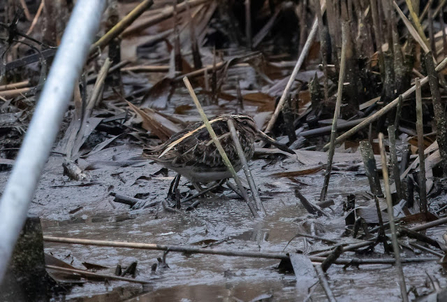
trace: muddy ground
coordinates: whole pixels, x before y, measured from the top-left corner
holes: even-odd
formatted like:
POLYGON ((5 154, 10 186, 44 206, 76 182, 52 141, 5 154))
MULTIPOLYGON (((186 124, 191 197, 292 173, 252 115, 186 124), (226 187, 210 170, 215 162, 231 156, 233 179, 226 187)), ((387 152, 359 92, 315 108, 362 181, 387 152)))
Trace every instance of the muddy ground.
MULTIPOLYGON (((161 206, 132 210, 126 205, 114 202, 113 192, 128 196, 145 196, 150 201, 164 200, 174 174, 170 171, 167 177, 155 175, 162 166, 146 161, 134 160, 141 152, 141 148, 125 144, 106 149, 87 159, 83 164, 95 163, 95 169, 88 171, 92 181, 76 182, 63 175, 62 157, 53 154, 47 163, 29 213, 41 217, 44 235, 78 238, 188 246, 240 251, 282 253, 307 252, 328 247, 323 241, 294 236, 298 233, 311 234, 344 243, 360 241, 340 235, 346 230, 342 205, 348 194, 364 195, 370 188, 361 166, 355 172, 345 171, 334 172, 329 190, 329 197, 336 204, 324 210, 331 216, 320 218, 308 214, 292 191, 298 187, 305 197, 314 202, 318 201, 323 177, 323 171, 293 179, 271 177, 272 173, 304 168, 299 159, 304 160, 305 151, 276 163, 265 159, 251 161, 250 168, 259 187, 267 215, 264 219, 254 219, 246 204, 228 189, 211 197, 203 198, 196 210, 178 213, 167 212, 161 206)), ((118 264, 125 267, 137 260, 137 280, 151 280, 149 285, 130 284, 122 281, 88 281, 84 285, 71 287, 65 297, 66 301, 173 301, 303 301, 311 290, 312 301, 324 301, 326 297, 322 288, 311 279, 278 272, 279 260, 177 253, 169 252, 165 260, 169 268, 159 268, 151 273, 151 266, 157 262, 157 257, 163 257, 163 252, 132 249, 46 243, 44 251, 78 268, 84 268, 82 262, 95 263, 109 268, 98 272, 112 274, 118 264)), ((338 301, 401 301, 394 267, 390 265, 366 265, 345 268, 340 265, 333 265, 328 272, 329 283, 338 301)), ((429 289, 422 287, 428 275, 437 279, 442 287, 446 285, 444 273, 440 265, 434 262, 403 265, 408 287, 415 287, 420 295, 429 289)), ((360 161, 357 154, 345 154, 340 157, 340 166, 353 166, 360 161)), ((368 258, 387 257, 379 245, 374 252, 364 257, 368 258)), ((1 172, 0 177, 0 191, 4 188, 9 172, 1 172)), ((442 228, 429 230, 430 237, 441 236, 442 228)), ((348 251, 342 258, 359 257, 348 251)), ((403 258, 415 255, 404 249, 403 258)), ((182 182, 181 191, 189 191, 188 187, 182 182)))
MULTIPOLYGON (((359 152, 351 153, 360 140, 369 139, 378 155, 377 134, 396 122, 400 143, 412 149, 411 162, 416 158, 415 100, 410 96, 401 108, 370 128, 366 127, 336 149, 327 199, 334 202, 323 208, 324 216, 310 215, 294 192, 298 189, 310 202, 319 203, 328 154, 318 151, 330 140, 328 130, 311 133, 331 125, 337 96, 344 96, 340 120, 351 122, 377 114, 387 104, 410 89, 412 78, 426 76, 424 53, 396 12, 390 14, 391 1, 333 1, 319 23, 319 34, 312 38, 311 29, 321 10, 315 1, 251 1, 250 14, 245 14, 244 1, 191 1, 192 8, 171 9, 172 1, 159 0, 107 47, 90 57, 81 86, 66 114, 60 135, 41 177, 29 214, 41 218, 44 236, 120 241, 235 251, 301 255, 313 255, 341 244, 363 242, 377 237, 377 212, 359 152), (294 146, 296 156, 259 149, 249 164, 266 210, 265 218, 255 219, 242 199, 227 187, 200 199, 200 204, 192 211, 167 209, 163 207, 174 172, 160 172, 161 165, 141 158, 143 144, 156 146, 192 121, 201 121, 182 80, 185 75, 189 78, 208 117, 242 112, 254 117, 259 129, 265 130, 275 108, 280 108, 281 114, 270 134, 283 143, 294 146), (353 195, 368 230, 376 229, 372 236, 361 232, 355 236, 347 229, 345 205, 349 195, 353 195), (84 110, 87 102, 92 102, 93 85, 106 57, 121 65, 118 72, 111 72, 93 111, 84 110), (64 175, 62 166, 65 160, 74 160, 89 175, 85 181, 75 181, 64 175), (135 209, 116 201, 113 193, 144 200, 157 205, 135 209), (342 19, 351 25, 350 43, 342 43, 342 19), (286 86, 299 56, 303 63, 288 92, 286 86), (343 47, 347 47, 346 78, 339 78, 343 47), (200 63, 194 61, 193 38, 198 40, 200 63), (373 14, 383 18, 383 28, 373 28, 373 14), (395 58, 384 48, 386 42, 394 47, 395 58), (283 94, 288 100, 283 106, 277 104, 283 94), (150 127, 148 121, 156 122, 157 127, 150 127), (406 66, 399 61, 405 54, 406 66)), ((87 280, 81 285, 63 285, 65 292, 54 296, 54 301, 182 301, 326 301, 326 294, 312 269, 286 273, 278 269, 279 259, 250 258, 154 251, 45 242, 45 252, 79 269, 85 269, 84 262, 105 266, 96 273, 113 275, 118 265, 124 268, 137 261, 135 280, 150 281, 145 285, 121 281, 87 280), (167 263, 158 262, 164 255, 167 263)), ((1 97, 1 119, 5 125, 1 130, 0 193, 4 190, 12 164, 35 107, 37 88, 47 75, 35 64, 22 69, 11 69, 4 84, 25 80, 26 91, 9 91, 1 97)), ((346 266, 333 264, 327 272, 328 283, 337 301, 402 301, 396 268, 388 264, 369 264, 346 266)), ((33 31, 32 18, 17 18, 19 32, 29 32, 33 39, 57 46, 71 11, 71 1, 45 1, 60 12, 45 8, 39 20, 38 6, 43 8, 44 1, 8 1, 0 15, 6 25, 13 20, 16 2, 29 8, 38 25, 33 31)), ((434 260, 402 265, 411 300, 447 286, 444 268, 434 260)), ((424 99, 424 141, 427 154, 426 177, 431 183, 444 181, 433 170, 436 125, 430 103, 433 92, 427 89, 421 92, 424 99)), ((426 236, 440 243, 430 253, 410 245, 417 240, 399 237, 403 259, 443 256, 445 226, 424 230, 426 236)), ((439 23, 430 16, 430 40, 438 42, 431 46, 439 64, 447 47, 443 1, 428 1, 427 8, 441 13, 439 23)), ((110 27, 136 7, 139 1, 114 1, 117 6, 107 10, 98 38, 109 31, 110 27)), ((380 242, 370 250, 364 248, 342 253, 340 259, 393 259, 393 252, 386 252, 380 242)), ((429 197, 430 212, 445 216, 446 193, 441 190, 429 197)), ((28 49, 14 47, 3 58, 9 65, 29 55, 28 49)), ((420 212, 417 189, 409 188, 416 206, 404 214, 410 219, 420 212)), ((185 194, 192 190, 183 179, 179 189, 185 194)), ((382 216, 387 217, 385 200, 381 199, 382 216)), ((15 34, 11 25, 5 29, 4 36, 15 34)), ((406 1, 398 1, 406 15, 406 1)), ((410 174, 418 171, 413 164, 410 174)))

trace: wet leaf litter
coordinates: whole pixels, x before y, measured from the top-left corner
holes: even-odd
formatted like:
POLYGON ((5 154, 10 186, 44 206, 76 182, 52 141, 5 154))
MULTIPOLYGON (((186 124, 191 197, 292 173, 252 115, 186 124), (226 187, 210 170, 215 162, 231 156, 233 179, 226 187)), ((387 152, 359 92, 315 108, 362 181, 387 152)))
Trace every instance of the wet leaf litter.
MULTIPOLYGON (((443 2, 421 1, 420 7, 413 7, 410 1, 309 1, 302 3, 275 1, 226 2, 206 0, 111 2, 99 34, 75 91, 56 144, 43 174, 29 213, 41 217, 48 273, 66 290, 54 292, 56 300, 102 299, 106 295, 117 301, 182 301, 214 301, 230 299, 237 301, 359 301, 394 301, 443 296, 446 283, 444 269, 447 154, 445 135, 444 77, 446 41, 443 2), (210 171, 219 183, 211 184, 203 177, 191 183, 190 171, 177 170, 184 178, 141 155, 144 148, 156 149, 171 138, 172 142, 164 152, 178 149, 180 141, 189 143, 173 161, 191 169, 201 160, 219 163, 226 177, 217 177, 212 165, 200 167, 201 176, 210 171), (231 135, 231 125, 215 123, 227 116, 247 116, 255 128, 274 139, 253 141, 242 120, 234 120, 235 135, 231 135)), ((49 4, 45 10, 39 1, 28 1, 1 11, 5 25, 1 30, 11 38, 2 48, 5 66, 1 75, 0 188, 5 184, 45 78, 45 64, 51 65, 51 51, 57 45, 72 8, 67 4, 49 4), (26 40, 35 47, 18 46, 17 39, 26 40), (55 13, 63 22, 52 22, 55 13)))

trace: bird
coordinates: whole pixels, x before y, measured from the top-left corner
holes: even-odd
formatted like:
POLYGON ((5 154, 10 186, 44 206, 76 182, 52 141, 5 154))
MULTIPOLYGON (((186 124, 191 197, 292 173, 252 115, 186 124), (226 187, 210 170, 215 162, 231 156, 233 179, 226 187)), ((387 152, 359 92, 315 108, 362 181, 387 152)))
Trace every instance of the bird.
MULTIPOLYGON (((143 149, 143 157, 153 160, 167 168, 174 171, 188 179, 196 188, 203 184, 226 179, 232 176, 224 162, 206 127, 202 122, 198 122, 171 136, 167 141, 156 147, 143 149)), ((253 156, 255 148, 254 143, 259 131, 253 118, 248 115, 240 114, 232 114, 228 115, 221 115, 209 121, 211 125, 236 172, 240 170, 242 165, 237 152, 235 144, 231 136, 227 121, 231 119, 235 127, 246 160, 249 161, 253 156)))

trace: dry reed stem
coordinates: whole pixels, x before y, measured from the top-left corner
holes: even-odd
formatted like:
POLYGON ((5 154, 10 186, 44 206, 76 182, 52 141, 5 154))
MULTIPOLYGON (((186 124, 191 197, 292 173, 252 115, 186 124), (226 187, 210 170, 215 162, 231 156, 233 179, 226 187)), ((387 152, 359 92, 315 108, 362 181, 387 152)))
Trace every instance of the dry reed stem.
POLYGON ((417 23, 420 27, 419 21, 415 24, 416 26, 416 30, 411 23, 405 15, 400 9, 398 5, 397 5, 395 1, 393 1, 393 4, 396 10, 406 26, 410 33, 413 37, 420 45, 423 49, 425 53, 428 53, 430 50, 428 46, 428 42, 422 30, 422 36, 420 30, 420 29, 417 25, 417 23))
MULTIPOLYGON (((159 250, 173 252, 191 253, 228 256, 233 257, 241 257, 290 260, 288 254, 276 253, 254 252, 237 251, 213 249, 208 249, 184 246, 172 245, 166 245, 146 243, 98 240, 62 237, 43 236, 43 240, 46 242, 61 243, 87 245, 122 248, 129 248, 149 250, 159 250)), ((352 259, 338 259, 333 263, 341 265, 379 264, 394 264, 395 259, 391 258, 385 259, 361 259, 356 258, 352 259)), ((417 258, 409 258, 403 259, 403 262, 408 263, 413 263, 439 260, 438 257, 423 258, 419 257, 417 258)), ((309 259, 313 262, 323 262, 327 257, 309 256, 309 259)))
MULTIPOLYGON (((318 18, 315 18, 310 32, 305 44, 292 73, 282 95, 274 112, 269 122, 265 131, 267 133, 271 132, 276 121, 284 105, 285 101, 289 95, 294 81, 304 61, 304 60, 308 53, 312 43, 316 35, 318 27, 318 18)), ((324 12, 326 8, 326 2, 327 1, 323 0, 321 7, 322 12, 324 12)))
POLYGON ((420 205, 422 213, 427 213, 426 183, 425 170, 424 142, 423 119, 423 113, 422 102, 421 87, 419 78, 415 78, 416 90, 416 126, 418 141, 419 172, 418 174, 419 178, 419 187, 420 205))
POLYGON ((329 284, 325 275, 325 273, 322 268, 321 265, 316 265, 315 268, 318 277, 320 282, 320 284, 323 288, 327 297, 328 301, 332 302, 336 302, 337 301, 334 296, 329 286, 329 284))
POLYGON ((110 30, 91 46, 90 50, 90 54, 94 53, 98 47, 101 49, 107 45, 111 40, 115 38, 119 35, 127 28, 146 10, 153 4, 153 0, 145 0, 137 6, 119 22, 110 30))
POLYGON ((379 133, 379 144, 381 156, 383 177, 384 184, 387 204, 387 210, 389 218, 389 223, 391 232, 393 247, 395 258, 395 262, 397 273, 399 277, 399 284, 403 302, 409 302, 408 298, 406 286, 400 256, 400 249, 399 244, 397 238, 397 234, 394 219, 392 200, 389 183, 388 173, 387 162, 385 151, 385 147, 383 141, 384 138, 383 133, 379 133))
MULTIPOLYGON (((394 100, 374 114, 368 117, 356 126, 352 128, 338 137, 334 143, 338 144, 342 142, 352 135, 379 118, 394 108, 399 102, 399 97, 394 99, 394 100)), ((415 87, 414 85, 403 93, 401 95, 402 99, 404 99, 411 95, 415 91, 415 87)), ((442 62, 440 62, 436 68, 436 71, 439 72, 445 68, 447 64, 447 58, 444 58, 442 62)), ((421 80, 421 86, 425 85, 428 81, 428 75, 421 80)), ((326 150, 330 145, 329 143, 324 146, 326 150)))
POLYGON ((110 280, 117 280, 143 284, 148 284, 151 282, 147 281, 141 280, 136 280, 136 279, 117 276, 104 274, 100 274, 88 271, 63 267, 51 265, 45 265, 46 269, 69 273, 88 277, 95 277, 104 278, 110 280))
POLYGON ((254 217, 257 218, 259 217, 259 213, 255 210, 251 203, 245 190, 235 170, 230 161, 214 131, 195 93, 187 77, 184 77, 183 80, 191 96, 206 127, 224 162, 230 172, 238 187, 244 199, 247 203, 254 217))
POLYGON ((325 177, 323 187, 320 196, 320 202, 325 200, 326 197, 332 169, 333 158, 335 151, 335 143, 337 132, 337 124, 341 106, 343 90, 345 76, 346 58, 346 54, 348 43, 349 26, 348 22, 343 22, 342 27, 342 46, 340 68, 338 83, 338 87, 336 104, 333 117, 332 124, 330 142, 330 146, 328 154, 328 159, 326 167, 325 177))
POLYGON ((234 144, 235 142, 236 149, 244 171, 245 175, 250 187, 255 203, 257 211, 262 211, 260 216, 264 216, 266 214, 265 209, 261 201, 258 190, 253 178, 243 151, 238 137, 236 131, 233 121, 230 119, 227 121, 234 144))

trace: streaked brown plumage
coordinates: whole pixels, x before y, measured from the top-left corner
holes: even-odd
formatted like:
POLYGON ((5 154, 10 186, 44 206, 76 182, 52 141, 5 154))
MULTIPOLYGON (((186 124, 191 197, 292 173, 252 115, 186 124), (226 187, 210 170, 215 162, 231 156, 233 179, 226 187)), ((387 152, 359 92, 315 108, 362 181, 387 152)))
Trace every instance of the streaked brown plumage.
MULTIPOLYGON (((206 183, 232 177, 224 163, 204 124, 201 122, 193 125, 175 134, 168 140, 161 145, 151 149, 144 149, 143 155, 182 175, 194 183, 206 183)), ((236 171, 240 170, 241 164, 227 124, 228 119, 232 119, 236 129, 243 150, 247 160, 251 159, 254 153, 254 142, 258 131, 254 121, 249 115, 224 115, 209 121, 236 171)))

